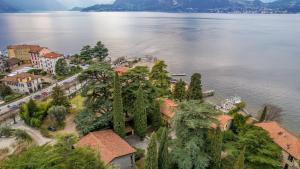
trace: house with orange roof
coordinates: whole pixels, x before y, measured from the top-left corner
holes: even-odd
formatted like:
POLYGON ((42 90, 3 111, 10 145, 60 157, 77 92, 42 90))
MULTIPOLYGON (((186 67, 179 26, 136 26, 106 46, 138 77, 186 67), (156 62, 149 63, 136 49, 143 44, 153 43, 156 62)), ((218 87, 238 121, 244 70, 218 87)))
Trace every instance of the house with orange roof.
POLYGON ((259 127, 260 127, 266 131, 274 142, 280 147, 281 147, 283 154, 283 161, 282 159, 283 167, 285 169, 299 169, 300 151, 300 141, 299 137, 288 131, 282 127, 276 122, 264 122, 260 123, 254 124, 259 127))
POLYGON ((114 70, 116 72, 119 74, 127 73, 126 72, 130 69, 128 67, 120 66, 119 67, 115 67, 114 70))
POLYGON ((169 126, 170 126, 171 120, 175 115, 175 109, 177 106, 177 105, 174 100, 168 99, 164 99, 160 107, 160 111, 162 115, 162 119, 164 123, 165 123, 169 126))
POLYGON ((55 52, 49 52, 51 53, 46 53, 42 55, 39 59, 39 65, 37 65, 38 68, 43 70, 54 75, 56 74, 55 70, 56 64, 59 59, 63 59, 64 57, 63 55, 55 52))
POLYGON ((112 164, 121 168, 122 169, 133 169, 135 168, 135 164, 134 153, 137 151, 132 147, 123 139, 111 130, 101 130, 103 131, 98 131, 92 132, 85 136, 81 138, 77 144, 76 143, 76 147, 89 147, 95 150, 95 151, 99 153, 101 159, 104 163, 105 165, 112 164))
MULTIPOLYGON (((220 131, 225 131, 229 130, 232 124, 233 118, 232 116, 225 114, 221 115, 218 115, 216 119, 218 120, 220 129, 222 130, 220 131)), ((214 123, 210 125, 212 126, 211 127, 215 129, 219 126, 218 125, 214 123)))
POLYGON ((42 88, 42 82, 40 77, 29 73, 22 73, 12 76, 8 76, 1 80, 5 83, 4 84, 8 86, 14 91, 18 93, 29 94, 34 92, 42 88))

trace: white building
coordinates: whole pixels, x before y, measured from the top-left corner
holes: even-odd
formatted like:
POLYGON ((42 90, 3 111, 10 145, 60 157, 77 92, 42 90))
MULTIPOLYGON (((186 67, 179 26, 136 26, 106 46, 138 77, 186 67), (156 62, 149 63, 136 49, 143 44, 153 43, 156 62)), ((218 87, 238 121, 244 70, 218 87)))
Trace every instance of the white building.
POLYGON ((14 91, 18 93, 28 94, 33 93, 38 90, 42 88, 42 82, 40 77, 29 73, 22 73, 12 76, 8 76, 3 79, 4 84, 8 86, 14 91))
POLYGON ((31 58, 31 62, 33 66, 39 69, 41 69, 47 72, 55 75, 55 66, 58 59, 63 58, 63 55, 55 52, 53 52, 47 48, 43 47, 38 47, 40 48, 35 48, 30 50, 31 58))
POLYGON ((55 75, 56 74, 55 69, 56 63, 59 59, 64 58, 62 54, 54 53, 56 52, 51 52, 46 54, 41 57, 40 58, 40 63, 38 68, 42 69, 47 72, 55 75))

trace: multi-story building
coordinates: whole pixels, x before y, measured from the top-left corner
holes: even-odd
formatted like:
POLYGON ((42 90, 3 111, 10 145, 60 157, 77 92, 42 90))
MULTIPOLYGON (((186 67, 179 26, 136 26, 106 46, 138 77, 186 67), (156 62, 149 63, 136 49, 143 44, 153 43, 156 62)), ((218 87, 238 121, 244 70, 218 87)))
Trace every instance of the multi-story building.
POLYGON ((43 47, 38 47, 36 48, 32 48, 29 52, 31 56, 30 59, 31 57, 31 64, 36 67, 38 67, 39 64, 40 66, 40 58, 44 55, 48 53, 51 53, 51 50, 47 49, 49 48, 43 47))
POLYGON ((29 54, 30 50, 37 48, 40 48, 40 46, 36 45, 28 45, 24 44, 22 45, 11 45, 7 47, 8 57, 11 58, 16 58, 21 60, 26 64, 30 64, 31 62, 31 56, 30 52, 29 54))
POLYGON ((267 131, 272 140, 282 149, 282 163, 283 169, 299 169, 300 151, 300 139, 295 135, 288 131, 282 127, 276 122, 265 122, 261 123, 257 123, 256 126, 260 127, 267 131))
POLYGON ((42 82, 40 77, 29 73, 22 73, 12 76, 8 76, 3 79, 4 84, 8 86, 14 91, 18 93, 29 94, 34 92, 42 88, 42 82))
POLYGON ((43 55, 41 55, 43 56, 39 58, 39 65, 36 66, 40 69, 43 69, 44 71, 48 71, 47 72, 55 75, 56 74, 55 69, 56 63, 59 59, 64 58, 63 55, 55 52, 49 52, 51 53, 47 53, 43 55))

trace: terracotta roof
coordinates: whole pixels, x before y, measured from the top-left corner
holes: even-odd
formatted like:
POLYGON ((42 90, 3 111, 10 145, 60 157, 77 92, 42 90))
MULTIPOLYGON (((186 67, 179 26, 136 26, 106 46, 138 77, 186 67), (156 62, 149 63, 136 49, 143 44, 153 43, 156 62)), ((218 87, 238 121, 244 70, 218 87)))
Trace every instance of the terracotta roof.
POLYGON ((268 132, 270 136, 276 144, 278 144, 281 148, 287 152, 295 158, 299 160, 300 160, 300 141, 298 137, 294 135, 290 132, 283 128, 276 122, 262 122, 264 123, 260 123, 254 124, 257 126, 262 128, 268 132))
POLYGON ((177 105, 173 100, 169 99, 165 99, 163 103, 160 108, 161 113, 163 113, 166 117, 171 118, 173 118, 175 114, 174 109, 177 105))
POLYGON ((100 154, 101 159, 104 161, 105 165, 106 165, 116 158, 136 152, 137 151, 128 144, 128 143, 115 133, 111 130, 102 130, 104 131, 100 131, 92 132, 85 136, 81 138, 77 144, 77 146, 82 147, 88 146, 89 147, 99 152, 100 154))
POLYGON ((21 44, 23 45, 10 45, 6 47, 9 49, 19 49, 26 48, 30 48, 30 49, 39 47, 41 46, 35 45, 21 44))
POLYGON ((36 47, 32 47, 29 52, 30 53, 37 53, 44 49, 46 47, 34 46, 36 47))
MULTIPOLYGON (((233 117, 229 115, 225 115, 227 114, 223 115, 216 116, 218 117, 216 118, 219 122, 219 125, 222 127, 224 127, 227 123, 233 119, 233 117)), ((214 122, 213 124, 211 124, 212 129, 213 128, 217 128, 217 126, 214 122)))
POLYGON ((25 79, 30 77, 31 79, 30 81, 34 80, 40 77, 29 73, 21 73, 19 74, 18 74, 14 76, 9 76, 5 77, 2 81, 11 82, 18 82, 18 79, 25 79))
POLYGON ((127 67, 118 67, 114 68, 114 71, 121 74, 124 73, 125 73, 130 69, 127 67))
POLYGON ((55 59, 63 56, 63 55, 55 52, 51 52, 44 55, 45 58, 55 59))

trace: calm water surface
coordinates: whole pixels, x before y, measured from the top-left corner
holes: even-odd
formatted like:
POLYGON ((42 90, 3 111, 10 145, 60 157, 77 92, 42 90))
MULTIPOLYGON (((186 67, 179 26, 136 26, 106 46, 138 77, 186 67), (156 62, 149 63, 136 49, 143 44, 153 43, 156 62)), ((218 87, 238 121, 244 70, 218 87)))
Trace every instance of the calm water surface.
POLYGON ((109 49, 112 57, 125 56, 136 56, 153 55, 168 61, 170 71, 190 74, 194 72, 202 73, 205 86, 216 90, 218 96, 224 98, 234 95, 238 95, 248 102, 250 111, 256 112, 263 103, 272 103, 281 106, 284 110, 283 124, 296 132, 300 132, 300 15, 255 15, 223 14, 183 14, 161 13, 95 13, 62 12, 58 13, 0 14, 0 49, 4 49, 8 44, 21 43, 31 43, 43 45, 60 52, 67 54, 78 52, 81 47, 86 44, 92 44, 99 40, 103 41, 109 49))

